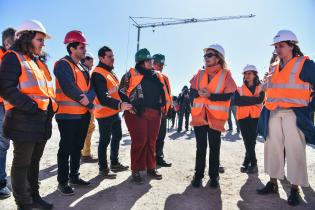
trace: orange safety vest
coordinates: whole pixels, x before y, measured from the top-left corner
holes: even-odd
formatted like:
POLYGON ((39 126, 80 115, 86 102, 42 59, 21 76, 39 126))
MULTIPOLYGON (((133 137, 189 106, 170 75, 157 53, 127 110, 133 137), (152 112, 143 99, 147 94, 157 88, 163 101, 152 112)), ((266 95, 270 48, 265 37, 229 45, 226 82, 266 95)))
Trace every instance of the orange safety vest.
MULTIPOLYGON (((20 63, 21 67, 21 74, 19 77, 19 82, 17 87, 20 92, 28 96, 34 100, 37 104, 39 109, 46 111, 51 100, 52 102, 52 109, 57 112, 58 106, 55 100, 55 94, 52 79, 49 71, 47 67, 44 63, 39 60, 35 61, 28 56, 14 51, 9 50, 6 53, 12 52, 16 55, 20 63)), ((4 101, 5 110, 9 110, 15 107, 8 102, 4 101)))
MULTIPOLYGON (((109 96, 117 100, 121 101, 118 91, 119 89, 119 81, 116 76, 115 77, 112 73, 101 67, 96 67, 93 71, 93 73, 97 73, 103 76, 106 81, 107 88, 109 96)), ((111 116, 112 116, 120 112, 120 110, 116 110, 108 107, 106 106, 101 105, 99 101, 97 95, 94 100, 94 114, 97 119, 101 118, 105 118, 111 116)))
POLYGON ((171 90, 170 83, 168 78, 165 74, 161 73, 160 73, 162 76, 163 77, 164 91, 166 91, 166 104, 164 113, 168 113, 169 110, 172 105, 172 99, 171 90))
MULTIPOLYGON (((4 57, 5 52, 1 47, 0 50, 0 66, 1 66, 3 55, 4 57)), ((3 103, 3 100, 1 96, 0 99, 0 103, 3 103)))
MULTIPOLYGON (((84 106, 78 102, 73 100, 64 94, 64 93, 60 86, 58 79, 56 77, 56 100, 59 106, 59 108, 57 114, 84 114, 88 112, 88 108, 84 106)), ((75 81, 76 86, 85 94, 89 91, 90 87, 90 83, 88 84, 87 85, 86 80, 83 74, 83 73, 78 66, 67 60, 67 59, 63 58, 55 63, 55 65, 62 60, 63 61, 67 62, 69 64, 73 74, 75 81)))
MULTIPOLYGON (((259 118, 262 108, 262 104, 254 104, 256 105, 244 106, 237 106, 236 113, 236 119, 238 120, 243 119, 248 117, 255 118, 259 118)), ((255 91, 253 95, 252 93, 244 83, 242 86, 237 89, 238 92, 240 96, 259 97, 259 95, 261 91, 262 90, 260 85, 257 85, 255 91)))
MULTIPOLYGON (((131 92, 140 84, 143 78, 143 74, 142 76, 136 69, 132 68, 129 71, 130 75, 129 84, 129 86, 126 92, 127 96, 130 97, 131 92)), ((163 85, 163 88, 166 101, 166 106, 161 109, 162 112, 166 114, 168 110, 169 106, 170 108, 169 104, 171 104, 171 98, 166 87, 164 79, 161 73, 157 71, 157 75, 160 81, 163 85)))
MULTIPOLYGON (((191 112, 192 116, 192 124, 197 123, 196 125, 203 122, 208 122, 205 120, 209 117, 220 120, 227 120, 229 114, 230 100, 226 101, 212 101, 209 99, 200 96, 194 99, 192 108, 191 112)), ((222 69, 221 68, 211 80, 212 81, 208 82, 208 74, 203 70, 199 70, 195 77, 197 80, 196 89, 201 90, 205 88, 211 93, 217 94, 224 93, 225 83, 226 78, 228 74, 228 70, 222 69)))
POLYGON ((301 107, 308 106, 311 98, 311 87, 309 83, 302 81, 299 77, 301 71, 305 61, 308 57, 303 56, 295 57, 288 62, 280 72, 279 69, 279 62, 275 65, 271 66, 271 70, 268 75, 266 87, 266 100, 265 105, 268 110, 274 110, 278 108, 284 108, 284 109, 296 107, 301 107))

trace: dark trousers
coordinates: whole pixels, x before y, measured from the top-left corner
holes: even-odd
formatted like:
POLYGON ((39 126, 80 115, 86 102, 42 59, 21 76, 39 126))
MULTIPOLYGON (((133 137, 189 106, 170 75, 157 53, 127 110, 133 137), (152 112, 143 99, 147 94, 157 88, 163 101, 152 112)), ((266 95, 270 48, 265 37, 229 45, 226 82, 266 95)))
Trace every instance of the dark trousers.
POLYGON ((232 117, 232 112, 234 117, 234 118, 236 126, 237 126, 237 132, 240 132, 239 124, 237 120, 236 119, 236 106, 230 106, 229 111, 228 126, 230 131, 231 130, 232 132, 233 128, 232 117))
POLYGON ((178 122, 178 131, 181 131, 182 129, 183 119, 185 115, 185 129, 188 130, 189 122, 189 118, 190 112, 188 111, 180 111, 178 114, 179 121, 178 122))
POLYGON ((98 150, 99 170, 103 170, 108 168, 107 159, 107 148, 110 143, 110 156, 111 164, 116 164, 118 163, 118 159, 119 151, 120 141, 122 138, 122 134, 121 119, 118 113, 115 115, 105 118, 97 119, 99 127, 99 131, 100 135, 99 140, 98 150))
POLYGON ((164 140, 166 136, 167 122, 167 118, 162 116, 161 121, 159 133, 157 138, 156 147, 156 160, 158 161, 162 161, 164 158, 163 147, 164 149, 164 140))
POLYGON ((144 112, 141 116, 125 111, 125 119, 128 129, 130 133, 132 143, 131 144, 131 171, 142 171, 148 169, 154 169, 156 166, 155 152, 156 150, 156 142, 159 130, 161 119, 161 112, 158 110, 146 108, 144 112))
POLYGON ((79 119, 57 119, 58 126, 60 134, 60 138, 59 147, 57 158, 58 168, 58 174, 57 179, 60 184, 66 184, 70 177, 70 179, 74 180, 79 178, 79 173, 81 153, 87 133, 90 121, 90 113, 84 115, 79 119), (69 157, 70 159, 70 174, 69 171, 69 157))
POLYGON ((39 163, 43 153, 45 147, 46 141, 36 142, 25 142, 13 141, 14 150, 13 151, 13 160, 11 170, 11 179, 13 194, 17 205, 23 205, 32 204, 32 196, 39 195, 38 174, 39 176, 39 163))
POLYGON ((238 121, 240 126, 241 133, 243 137, 245 147, 246 151, 244 160, 243 164, 244 166, 248 166, 250 163, 252 167, 257 165, 257 161, 256 157, 255 148, 257 135, 257 131, 258 119, 256 118, 246 118, 238 121))
POLYGON ((196 178, 201 180, 204 176, 205 164, 206 160, 207 146, 207 142, 209 142, 210 151, 209 160, 209 176, 211 179, 215 178, 219 176, 219 171, 218 173, 219 167, 220 154, 221 136, 221 132, 212 129, 207 125, 205 126, 195 126, 194 128, 196 139, 196 143, 197 149, 196 154, 195 177, 196 178))
POLYGON ((172 125, 171 127, 173 128, 175 124, 176 116, 177 112, 175 111, 173 111, 171 119, 172 125))

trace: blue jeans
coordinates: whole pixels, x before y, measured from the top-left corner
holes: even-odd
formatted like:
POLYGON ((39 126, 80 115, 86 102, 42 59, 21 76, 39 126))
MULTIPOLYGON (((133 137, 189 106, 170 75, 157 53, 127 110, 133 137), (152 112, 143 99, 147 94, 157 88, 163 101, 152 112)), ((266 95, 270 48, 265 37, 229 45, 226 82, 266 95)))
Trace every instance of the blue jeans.
POLYGON ((6 159, 7 151, 9 148, 10 143, 9 140, 3 137, 3 130, 2 125, 3 127, 4 113, 4 109, 3 105, 4 104, 0 105, 0 182, 5 182, 7 176, 6 171, 6 159))

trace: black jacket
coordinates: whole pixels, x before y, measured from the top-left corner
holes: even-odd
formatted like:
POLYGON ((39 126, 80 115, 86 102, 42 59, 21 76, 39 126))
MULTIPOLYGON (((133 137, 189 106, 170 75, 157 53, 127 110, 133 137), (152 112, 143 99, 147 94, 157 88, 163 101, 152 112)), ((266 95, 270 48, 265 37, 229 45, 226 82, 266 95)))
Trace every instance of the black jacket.
POLYGON ((54 115, 51 104, 49 106, 47 111, 43 111, 38 108, 37 103, 28 96, 20 92, 18 88, 17 88, 19 77, 21 74, 21 67, 17 57, 14 53, 8 53, 3 59, 0 70, 0 96, 10 103, 15 107, 6 112, 4 121, 3 126, 3 132, 5 137, 14 141, 29 141, 31 142, 44 141, 48 140, 51 136, 52 130, 52 119, 54 115))

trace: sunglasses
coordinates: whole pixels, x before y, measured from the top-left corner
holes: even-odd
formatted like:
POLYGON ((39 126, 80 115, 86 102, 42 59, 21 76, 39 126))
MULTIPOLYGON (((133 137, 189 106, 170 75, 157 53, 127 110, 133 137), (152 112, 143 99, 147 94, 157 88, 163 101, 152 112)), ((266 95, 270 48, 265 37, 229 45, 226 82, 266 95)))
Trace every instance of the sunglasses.
POLYGON ((208 53, 204 55, 204 58, 210 58, 214 56, 216 56, 216 54, 212 53, 208 53))

